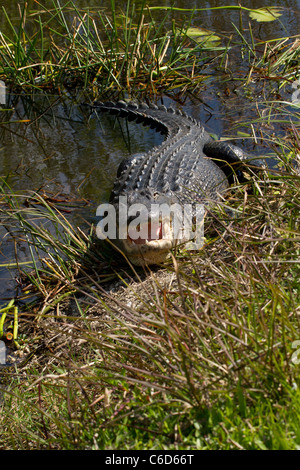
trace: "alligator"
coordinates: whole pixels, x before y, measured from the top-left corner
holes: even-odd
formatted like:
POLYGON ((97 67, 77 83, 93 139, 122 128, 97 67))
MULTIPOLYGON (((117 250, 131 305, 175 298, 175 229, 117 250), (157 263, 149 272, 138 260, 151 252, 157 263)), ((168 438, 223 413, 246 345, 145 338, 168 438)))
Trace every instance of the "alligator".
MULTIPOLYGON (((142 235, 133 237, 119 225, 114 244, 135 265, 161 264, 178 241, 169 218, 152 218, 153 207, 159 207, 163 204, 172 205, 196 204, 210 205, 224 196, 230 185, 230 175, 234 174, 246 167, 263 167, 262 161, 250 156, 241 149, 229 142, 213 140, 200 122, 179 109, 151 104, 120 101, 118 102, 95 102, 89 106, 95 111, 107 112, 112 115, 141 123, 163 134, 166 138, 160 146, 154 148, 144 155, 134 155, 121 161, 109 201, 115 209, 116 221, 122 220, 122 214, 129 214, 125 211, 135 203, 147 208, 147 216, 138 227, 142 235), (120 236, 121 229, 124 235, 120 236)), ((126 229, 130 226, 134 216, 126 216, 124 222, 126 229)))

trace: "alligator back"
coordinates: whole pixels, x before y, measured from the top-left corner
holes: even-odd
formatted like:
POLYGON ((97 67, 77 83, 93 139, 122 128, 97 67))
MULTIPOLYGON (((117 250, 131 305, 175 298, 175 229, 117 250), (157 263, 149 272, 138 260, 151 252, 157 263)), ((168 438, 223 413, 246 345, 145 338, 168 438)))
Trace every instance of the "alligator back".
POLYGON ((107 103, 95 102, 92 107, 119 117, 126 117, 128 120, 150 126, 166 136, 166 140, 158 147, 153 149, 145 155, 129 158, 121 162, 111 197, 112 202, 117 201, 118 197, 131 191, 140 191, 151 188, 161 194, 174 195, 180 203, 213 200, 228 187, 228 181, 224 173, 214 161, 206 156, 203 150, 204 146, 212 141, 210 137, 200 122, 183 112, 162 106, 127 103, 121 101, 117 103, 107 103))

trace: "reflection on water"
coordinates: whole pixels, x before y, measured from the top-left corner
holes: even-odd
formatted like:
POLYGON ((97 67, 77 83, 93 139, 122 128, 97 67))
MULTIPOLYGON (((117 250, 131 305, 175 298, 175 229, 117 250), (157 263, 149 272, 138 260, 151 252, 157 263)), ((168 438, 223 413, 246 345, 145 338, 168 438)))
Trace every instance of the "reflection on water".
MULTIPOLYGON (((248 26, 248 18, 246 15, 241 22, 240 12, 236 10, 211 10, 220 6, 238 5, 239 2, 228 2, 228 0, 194 0, 187 2, 184 0, 163 0, 159 1, 155 0, 148 0, 146 5, 153 6, 157 6, 196 9, 207 8, 207 11, 195 11, 193 17, 192 24, 208 28, 213 30, 218 33, 232 33, 232 22, 238 26, 243 26, 246 30, 248 26)), ((266 23, 263 25, 254 24, 254 33, 260 35, 261 39, 265 40, 283 36, 291 36, 298 33, 300 0, 273 0, 270 5, 285 8, 285 15, 280 19, 280 23, 266 23)), ((111 12, 111 1, 109 0, 78 0, 73 0, 73 3, 79 10, 84 11, 88 10, 97 12, 100 8, 111 12)), ((1 4, 5 9, 9 17, 13 24, 17 24, 20 14, 19 10, 23 7, 25 0, 16 2, 9 0, 2 0, 1 4)), ((33 13, 41 12, 45 9, 53 9, 53 0, 43 0, 40 5, 33 0, 27 0, 28 10, 33 13)), ((270 2, 263 3, 259 0, 243 0, 242 6, 246 8, 255 9, 265 6, 269 6, 270 2)), ((4 34, 9 30, 5 16, 2 11, 0 14, 0 29, 4 34)), ((170 18, 180 22, 185 14, 174 10, 171 14, 170 18)), ((117 9, 126 13, 127 5, 127 0, 116 2, 117 9)), ((35 21, 36 17, 32 15, 32 19, 27 18, 28 23, 34 32, 36 25, 35 21)), ((160 21, 162 17, 162 11, 157 11, 152 14, 160 21)), ((71 26, 74 16, 74 12, 71 8, 68 17, 71 26)), ((136 9, 140 8, 144 2, 140 0, 133 2, 136 9)), ((60 5, 62 6, 70 2, 67 0, 60 0, 60 5)))
POLYGON ((109 196, 120 159, 127 156, 131 153, 145 151, 154 145, 158 145, 162 138, 159 134, 141 127, 138 134, 134 124, 126 123, 121 121, 116 123, 114 119, 104 116, 99 119, 96 114, 89 116, 86 110, 82 111, 81 107, 67 98, 62 99, 55 96, 37 92, 34 97, 18 96, 10 97, 8 105, 14 111, 2 113, 4 120, 9 124, 4 124, 0 130, 1 150, 1 166, 2 174, 10 175, 9 182, 13 188, 23 188, 32 189, 41 187, 49 191, 61 191, 66 194, 72 194, 77 193, 86 198, 95 202, 106 200, 109 196), (130 135, 130 140, 126 138, 127 130, 130 135))
MULTIPOLYGON (((89 201, 89 205, 81 212, 73 211, 69 218, 75 223, 80 224, 80 216, 93 220, 97 205, 108 199, 120 160, 130 154, 145 152, 162 141, 162 136, 149 129, 131 123, 117 122, 112 118, 105 116, 98 117, 94 115, 88 119, 87 113, 82 110, 78 104, 80 96, 75 103, 69 96, 58 96, 35 91, 33 95, 9 96, 7 106, 11 111, 1 112, 0 143, 1 175, 8 178, 8 182, 14 190, 41 189, 53 193, 79 197, 89 201)), ((206 124, 208 131, 219 136, 231 135, 233 127, 237 122, 245 122, 255 116, 256 111, 238 80, 246 75, 239 55, 231 54, 228 66, 229 73, 223 74, 212 65, 209 70, 212 80, 208 79, 201 95, 197 97, 188 96, 184 103, 172 105, 182 107, 195 117, 202 120, 206 124), (217 75, 220 79, 214 80, 217 75)), ((255 38, 263 41, 270 39, 291 36, 298 33, 300 1, 272 1, 273 6, 285 6, 285 11, 279 22, 260 24, 252 22, 253 34, 255 38)), ((233 31, 232 22, 244 30, 245 36, 249 35, 247 15, 240 16, 240 11, 214 10, 193 13, 192 25, 205 27, 219 34, 227 40, 233 31)), ((14 271, 1 270, 0 275, 0 297, 12 295, 10 290, 14 284, 14 271)), ((0 258, 0 264, 13 260, 14 246, 4 236, 7 230, 2 227, 0 234, 2 240, 0 258)), ((228 1, 189 1, 189 8, 206 8, 228 5, 228 1)), ((18 23, 19 11, 16 2, 2 1, 7 13, 14 24, 18 23)), ((90 9, 109 7, 110 1, 93 1, 87 2, 90 9)), ((0 30, 5 34, 8 30, 8 23, 2 10, 0 16, 0 30)), ((260 1, 243 1, 243 6, 249 8, 258 8, 262 6, 260 1)), ((34 33, 36 28, 35 15, 28 22, 29 33, 34 33)), ((170 15, 170 20, 182 21, 183 14, 173 11, 170 15)), ((74 0, 74 4, 80 9, 86 8, 87 1, 74 0)), ((29 9, 33 12, 38 10, 37 2, 29 1, 29 9)), ((125 11, 127 2, 118 2, 118 7, 125 11)), ((186 2, 176 1, 176 6, 180 8, 186 7, 186 2)), ((174 2, 160 1, 160 5, 169 6, 174 2)), ((42 3, 47 7, 52 5, 51 0, 46 0, 42 3)), ((152 16, 161 18, 161 12, 154 11, 152 16)), ((69 15, 70 25, 75 14, 70 10, 69 15)), ((170 98, 163 97, 164 104, 170 104, 170 98)), ((257 99, 260 85, 255 85, 257 99)), ((157 5, 157 1, 149 1, 148 5, 157 5)), ((136 8, 143 2, 135 2, 136 8)))

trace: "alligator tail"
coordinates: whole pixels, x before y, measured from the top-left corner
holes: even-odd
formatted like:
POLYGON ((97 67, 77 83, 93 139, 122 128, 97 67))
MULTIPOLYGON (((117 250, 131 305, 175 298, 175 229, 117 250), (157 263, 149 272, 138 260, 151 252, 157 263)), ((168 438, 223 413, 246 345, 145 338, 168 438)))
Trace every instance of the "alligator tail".
POLYGON ((196 125, 201 126, 199 122, 180 110, 175 110, 171 107, 168 108, 163 105, 158 106, 154 104, 147 105, 146 103, 137 104, 132 102, 118 101, 117 103, 111 102, 95 102, 89 106, 93 109, 102 111, 119 117, 126 118, 130 121, 135 121, 156 130, 158 132, 169 137, 175 136, 179 130, 183 128, 185 124, 189 127, 196 125))

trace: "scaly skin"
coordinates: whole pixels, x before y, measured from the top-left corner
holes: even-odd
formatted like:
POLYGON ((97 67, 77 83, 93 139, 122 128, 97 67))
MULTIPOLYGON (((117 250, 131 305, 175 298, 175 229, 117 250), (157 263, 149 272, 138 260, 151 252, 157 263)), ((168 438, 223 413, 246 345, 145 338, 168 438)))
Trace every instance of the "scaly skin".
MULTIPOLYGON (((176 203, 181 205, 189 203, 199 203, 208 204, 219 199, 229 187, 228 176, 228 168, 232 174, 239 166, 250 163, 256 166, 262 166, 261 161, 251 159, 240 149, 229 143, 213 141, 200 122, 180 111, 176 111, 172 108, 167 109, 163 106, 127 103, 121 101, 117 103, 106 103, 96 102, 91 106, 95 110, 105 112, 150 126, 166 136, 166 140, 157 148, 153 149, 145 155, 129 158, 122 161, 119 167, 116 180, 111 195, 111 202, 115 207, 118 216, 119 210, 119 196, 126 196, 128 206, 138 203, 142 203, 150 210, 151 204, 176 203)), ((162 220, 161 224, 166 230, 164 238, 152 239, 133 240, 129 238, 113 240, 134 265, 159 264, 164 261, 170 250, 177 242, 169 228, 169 223, 162 220)))

